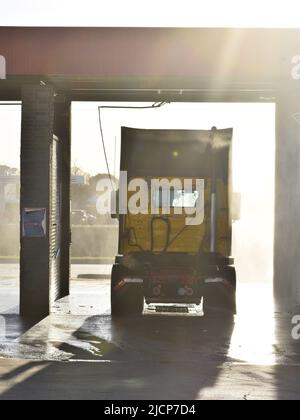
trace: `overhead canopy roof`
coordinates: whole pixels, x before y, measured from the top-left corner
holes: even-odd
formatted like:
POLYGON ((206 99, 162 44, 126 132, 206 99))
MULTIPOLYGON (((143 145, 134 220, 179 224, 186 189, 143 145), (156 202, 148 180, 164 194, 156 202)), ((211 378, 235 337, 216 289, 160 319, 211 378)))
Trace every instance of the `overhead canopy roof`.
POLYGON ((22 83, 32 81, 41 81, 54 84, 59 92, 68 93, 74 100, 122 100, 134 93, 135 97, 142 100, 168 99, 185 100, 239 100, 244 101, 271 100, 278 88, 284 84, 291 82, 291 58, 300 53, 300 30, 280 29, 202 29, 138 28, 7 28, 1 27, 0 32, 0 54, 6 58, 7 81, 0 81, 0 99, 18 99, 20 95, 20 87, 22 83))

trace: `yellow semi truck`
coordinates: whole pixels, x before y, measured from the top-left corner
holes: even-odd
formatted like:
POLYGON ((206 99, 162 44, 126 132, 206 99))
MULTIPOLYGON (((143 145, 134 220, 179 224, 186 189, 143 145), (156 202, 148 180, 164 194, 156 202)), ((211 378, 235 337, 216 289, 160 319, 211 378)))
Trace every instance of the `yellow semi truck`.
POLYGON ((232 129, 219 130, 214 127, 210 130, 148 130, 123 127, 121 141, 121 172, 124 178, 120 182, 118 202, 123 201, 121 212, 119 204, 116 215, 119 219, 119 252, 112 270, 111 285, 111 307, 113 316, 139 315, 143 312, 144 302, 151 304, 203 304, 205 314, 225 312, 231 315, 236 314, 236 272, 231 254, 232 242, 232 194, 231 159, 232 129))

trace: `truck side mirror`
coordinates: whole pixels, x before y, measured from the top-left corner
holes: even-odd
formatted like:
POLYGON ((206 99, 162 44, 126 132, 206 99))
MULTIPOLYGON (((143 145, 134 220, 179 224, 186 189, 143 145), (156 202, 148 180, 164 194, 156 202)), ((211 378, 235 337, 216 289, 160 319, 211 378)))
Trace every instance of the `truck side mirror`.
POLYGON ((235 221, 239 221, 241 217, 241 204, 242 198, 241 193, 235 192, 233 192, 232 197, 232 208, 231 206, 232 220, 235 221))

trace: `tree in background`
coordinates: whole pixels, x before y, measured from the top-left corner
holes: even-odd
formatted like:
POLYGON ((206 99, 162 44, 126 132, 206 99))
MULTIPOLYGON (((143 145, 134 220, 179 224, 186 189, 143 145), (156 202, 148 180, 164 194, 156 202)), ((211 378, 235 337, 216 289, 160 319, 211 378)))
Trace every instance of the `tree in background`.
MULTIPOLYGON (((97 191, 97 185, 100 180, 109 178, 108 174, 102 174, 100 173, 94 176, 91 176, 83 171, 78 167, 75 164, 72 169, 72 184, 71 188, 72 206, 72 210, 83 210, 87 211, 90 215, 96 216, 99 224, 114 224, 117 222, 113 219, 111 219, 110 215, 105 215, 105 216, 97 214, 96 206, 99 196, 101 193, 97 191)), ((118 180, 112 176, 112 180, 117 187, 118 184, 118 180)))
POLYGON ((78 209, 86 210, 87 206, 87 203, 89 199, 89 183, 90 175, 81 170, 82 169, 75 165, 72 167, 71 174, 72 179, 71 182, 71 192, 72 208, 73 210, 78 209))

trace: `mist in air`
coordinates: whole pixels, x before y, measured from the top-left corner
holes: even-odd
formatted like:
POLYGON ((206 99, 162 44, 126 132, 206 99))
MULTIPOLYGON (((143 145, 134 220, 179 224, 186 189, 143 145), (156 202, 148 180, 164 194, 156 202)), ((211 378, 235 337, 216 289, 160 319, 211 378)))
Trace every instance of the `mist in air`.
MULTIPOLYGON (((233 224, 233 254, 236 259, 239 282, 271 282, 273 277, 274 199, 275 149, 275 104, 167 104, 163 108, 152 110, 102 110, 103 129, 111 175, 118 177, 120 160, 120 138, 121 126, 140 128, 163 129, 209 129, 213 126, 220 128, 233 128, 233 178, 234 190, 242 194, 241 219, 233 224)), ((107 173, 100 137, 97 104, 87 103, 74 103, 72 107, 72 164, 92 176, 107 173)), ((20 107, 0 107, 0 165, 20 168, 20 107)), ((117 227, 115 222, 103 220, 96 223, 106 227, 99 237, 99 232, 91 238, 81 237, 73 253, 86 255, 90 257, 99 256, 104 259, 114 257, 117 247, 117 227)), ((19 251, 18 234, 18 213, 10 224, 1 223, 0 247, 2 256, 13 254, 17 255, 19 251)), ((74 227, 75 239, 77 234, 74 227)))
MULTIPOLYGON (((233 140, 233 178, 234 190, 242 194, 241 213, 241 219, 233 224, 233 254, 236 259, 239 281, 246 282, 271 282, 273 278, 274 204, 275 148, 275 104, 168 104, 161 108, 152 110, 105 109, 101 111, 104 136, 110 171, 114 176, 118 177, 120 160, 120 144, 121 126, 155 129, 210 129, 213 125, 220 129, 233 127, 234 131, 233 140)), ((72 110, 72 135, 73 139, 72 156, 73 163, 92 174, 107 172, 100 136, 98 117, 98 106, 105 104, 74 103, 72 110)))

